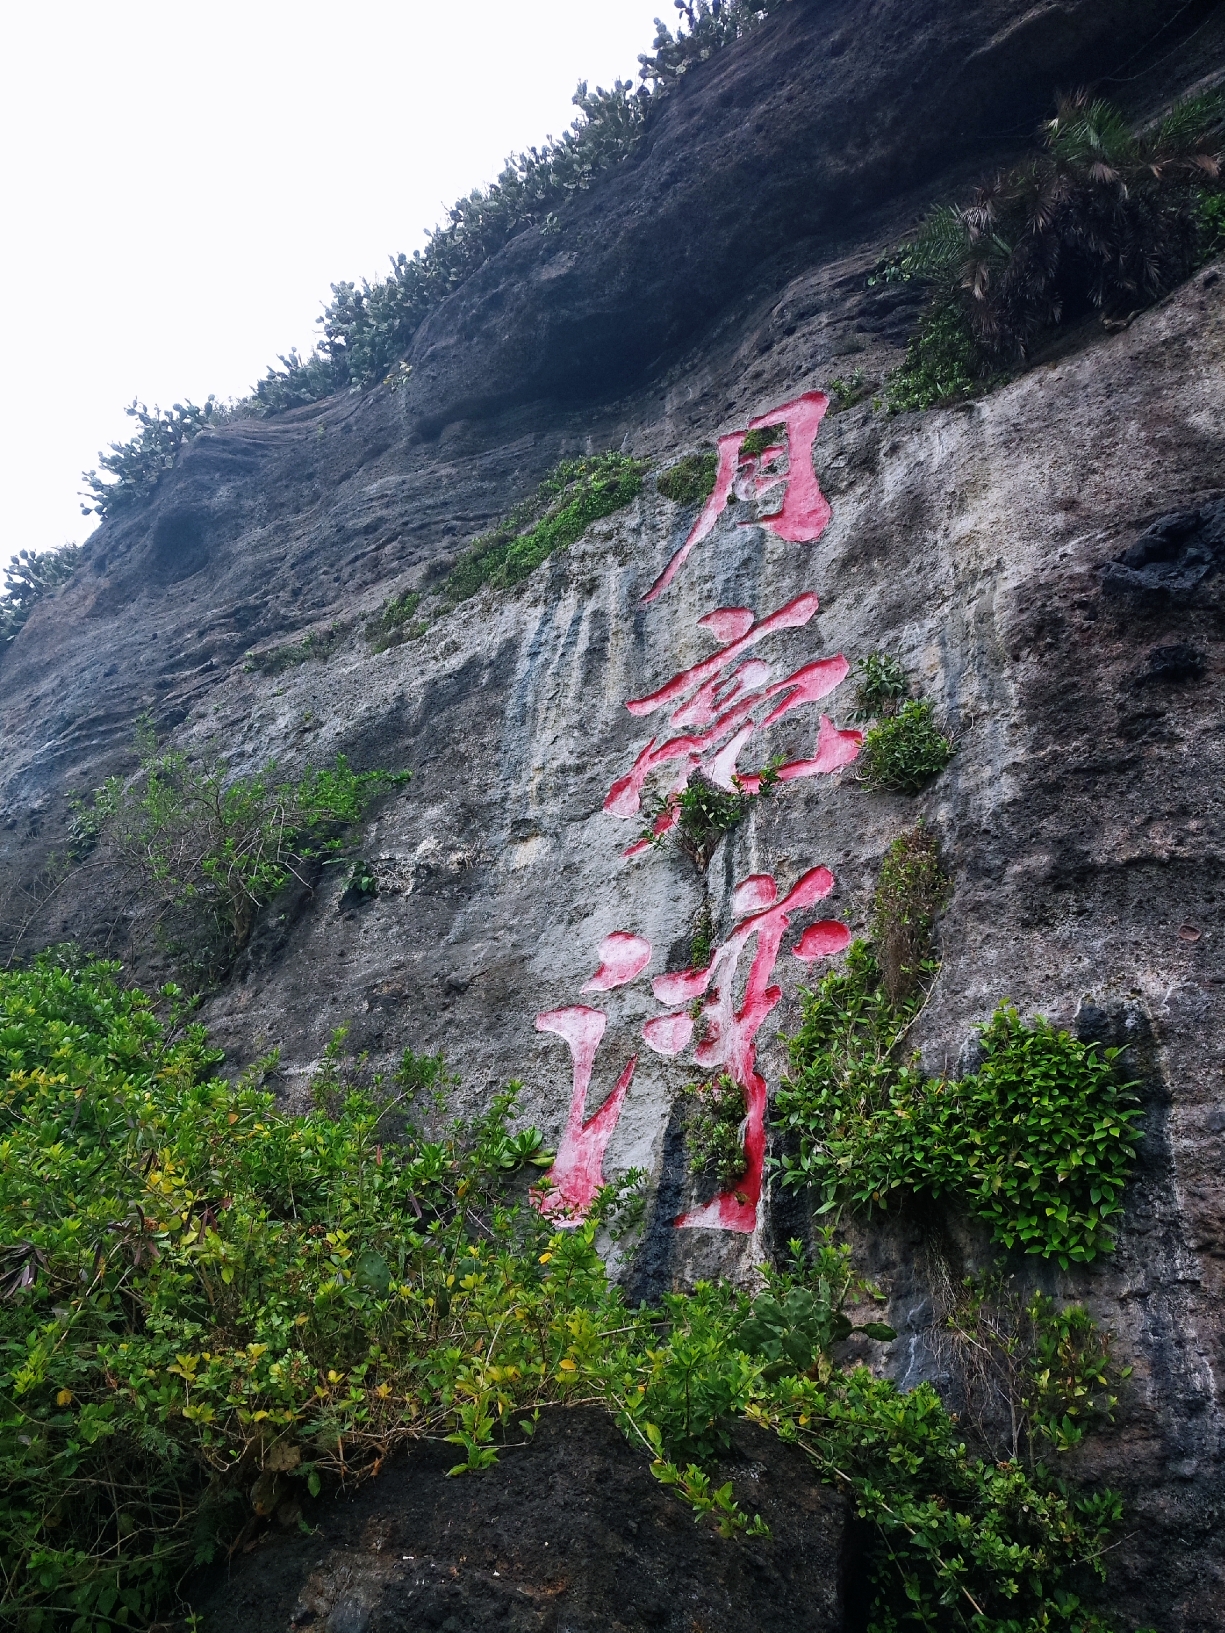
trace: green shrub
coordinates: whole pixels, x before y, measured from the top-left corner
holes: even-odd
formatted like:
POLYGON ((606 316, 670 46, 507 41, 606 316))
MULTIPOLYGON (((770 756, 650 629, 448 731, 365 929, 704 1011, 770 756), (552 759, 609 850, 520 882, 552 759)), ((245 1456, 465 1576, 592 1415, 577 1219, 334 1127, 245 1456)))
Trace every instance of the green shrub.
POLYGON ((802 1028, 791 1041, 791 1070, 776 1098, 775 1119, 796 1141, 797 1153, 780 1159, 784 1185, 816 1188, 824 1212, 840 1205, 886 1208, 891 1197, 920 1192, 953 1198, 990 1226, 996 1242, 1067 1265, 1109 1251, 1127 1177, 1134 1162, 1139 1108, 1113 1067, 1119 1051, 1080 1042, 1041 1018, 1025 1026, 1011 1007, 1001 1006, 981 1034, 982 1065, 960 1081, 927 1078, 916 1063, 897 1060, 897 1048, 922 997, 916 990, 897 1009, 888 1001, 873 952, 856 941, 842 966, 802 998, 802 1028))
POLYGON ((471 597, 487 585, 504 589, 523 580, 555 550, 566 548, 580 538, 592 522, 629 505, 642 491, 643 463, 616 452, 561 461, 541 483, 536 495, 515 509, 499 527, 475 540, 448 576, 439 593, 444 604, 451 607, 471 597))
POLYGON ((376 618, 369 621, 366 627, 366 634, 371 650, 377 653, 421 636, 428 626, 423 620, 414 624, 413 620, 422 599, 421 592, 409 591, 385 602, 376 618))
POLYGON ((762 772, 756 792, 747 792, 737 776, 732 793, 709 781, 701 772, 693 772, 682 791, 643 801, 644 822, 639 837, 657 847, 665 844, 670 834, 674 834, 681 847, 700 870, 705 870, 717 845, 725 835, 747 818, 758 799, 769 796, 778 786, 780 760, 771 760, 762 772), (670 810, 677 819, 670 828, 658 834, 654 829, 658 818, 670 810))
POLYGON ((274 765, 251 776, 230 776, 224 766, 194 766, 182 751, 160 751, 150 728, 141 734, 141 768, 132 783, 113 776, 87 801, 76 801, 76 827, 81 839, 103 840, 159 903, 157 926, 164 946, 193 985, 209 985, 223 978, 249 937, 259 909, 309 864, 343 860, 346 834, 361 820, 373 800, 408 781, 409 773, 353 772, 342 756, 329 768, 312 768, 298 782, 274 782, 274 765))
MULTIPOLYGON (((539 1135, 510 1129, 514 1085, 478 1120, 417 1129, 380 1078, 355 1079, 334 1040, 315 1086, 336 1110, 287 1116, 261 1085, 272 1056, 235 1084, 212 1076, 219 1058, 198 1026, 182 1030, 174 988, 154 1001, 119 985, 117 966, 42 958, 27 970, 0 973, 0 1520, 0 1620, 32 1629, 138 1627, 173 1611, 182 1576, 274 1515, 290 1523, 309 1496, 370 1473, 400 1445, 441 1436, 457 1448, 456 1472, 488 1468, 505 1438, 531 1434, 543 1406, 603 1400, 662 1480, 725 1534, 761 1532, 703 1466, 727 1449, 736 1418, 748 1417, 804 1447, 821 1478, 845 1489, 877 1536, 875 1628, 918 1606, 931 1626, 1009 1633, 1049 1613, 1073 1633, 1102 1628, 1065 1590, 1087 1567, 1096 1570, 1119 1503, 1110 1493, 1072 1498, 1040 1469, 976 1461, 930 1384, 903 1395, 892 1382, 834 1366, 823 1348, 843 1336, 843 1303, 863 1288, 828 1236, 813 1261, 767 1274, 769 1305, 723 1284, 666 1296, 660 1309, 629 1311, 593 1246, 600 1219, 556 1234, 508 1188, 539 1135)), ((395 1087, 432 1098, 446 1074, 436 1057, 405 1056, 395 1087)))
POLYGON ((982 388, 1028 354, 1035 341, 1063 323, 1099 310, 1105 318, 1125 318, 1166 294, 1214 250, 1225 130, 1225 94, 1218 90, 1177 105, 1161 123, 1136 133, 1117 108, 1084 92, 1061 99, 1038 153, 979 187, 968 205, 933 209, 916 238, 880 267, 869 282, 920 279, 933 291, 901 364, 888 383, 883 404, 892 412, 923 408, 982 388))
POLYGON ((4 591, 0 599, 0 656, 24 626, 36 604, 71 577, 80 559, 81 551, 79 546, 68 544, 56 549, 38 552, 22 549, 4 567, 4 591))
POLYGON ((904 361, 887 377, 882 405, 891 414, 921 410, 986 390, 992 380, 989 364, 971 332, 962 306, 953 299, 936 299, 921 316, 907 344, 904 361))
POLYGON ((713 490, 717 473, 718 457, 714 450, 687 455, 663 472, 657 479, 657 491, 666 498, 685 507, 702 504, 713 490))
POLYGON ((124 412, 139 423, 139 432, 126 443, 111 442, 110 453, 98 455, 102 469, 115 479, 105 481, 95 469, 81 474, 87 490, 81 513, 106 517, 150 495, 165 471, 173 467, 180 451, 209 425, 218 421, 226 413, 211 394, 202 408, 190 402, 173 404, 170 411, 162 411, 156 405, 152 411, 134 399, 124 412))
POLYGON ((955 751, 953 741, 937 727, 934 720, 934 706, 930 701, 911 699, 904 702, 893 716, 884 719, 867 731, 857 763, 858 776, 865 786, 873 790, 911 794, 917 793, 944 770, 955 751))
POLYGON ((747 1110, 742 1089, 728 1074, 722 1073, 710 1079, 689 1085, 685 1092, 694 1101, 686 1132, 690 1172, 695 1175, 710 1174, 716 1178, 720 1190, 728 1189, 745 1173, 747 1158, 744 1143, 744 1127, 747 1110))
POLYGON ((855 694, 856 710, 854 718, 860 722, 896 714, 898 707, 910 694, 910 683, 904 668, 899 660, 882 653, 874 652, 856 661, 854 670, 858 683, 855 694))
POLYGON ((922 822, 893 841, 883 859, 872 904, 871 931, 881 969, 884 992, 895 1007, 918 987, 931 968, 929 960, 934 922, 951 892, 951 881, 941 867, 937 836, 922 822))
POLYGON ((282 673, 288 669, 312 661, 327 661, 339 648, 350 628, 349 622, 337 621, 324 630, 310 632, 299 641, 286 642, 274 647, 247 654, 244 668, 271 676, 282 673))

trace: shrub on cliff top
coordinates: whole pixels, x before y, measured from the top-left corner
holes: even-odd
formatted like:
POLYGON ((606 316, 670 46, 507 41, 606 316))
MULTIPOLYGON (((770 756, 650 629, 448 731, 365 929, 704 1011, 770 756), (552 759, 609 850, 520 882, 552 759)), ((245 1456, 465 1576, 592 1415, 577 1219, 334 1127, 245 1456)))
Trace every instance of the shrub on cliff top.
POLYGON ((5 588, 0 598, 0 656, 24 626, 36 604, 69 578, 75 570, 81 554, 80 546, 67 544, 57 549, 35 552, 23 549, 4 567, 5 588))
POLYGON ((883 399, 891 411, 923 407, 982 388, 1003 369, 1023 359, 1038 339, 1060 324, 1098 310, 1106 320, 1123 320, 1164 295, 1215 251, 1225 126, 1225 93, 1217 91, 1179 103, 1161 123, 1134 132, 1118 109, 1083 92, 1060 100, 1056 116, 1044 125, 1040 152, 978 187, 967 206, 944 206, 931 212, 914 242, 904 247, 869 281, 919 278, 932 287, 932 298, 883 399))

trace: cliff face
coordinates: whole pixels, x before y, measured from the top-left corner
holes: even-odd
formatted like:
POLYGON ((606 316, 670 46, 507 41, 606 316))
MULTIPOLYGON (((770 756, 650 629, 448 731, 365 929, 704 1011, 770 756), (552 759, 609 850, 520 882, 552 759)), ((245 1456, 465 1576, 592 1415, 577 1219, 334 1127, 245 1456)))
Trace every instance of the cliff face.
MULTIPOLYGON (((866 402, 835 412, 821 389, 859 367, 871 381, 896 362, 915 307, 907 287, 867 288, 864 276, 919 209, 1031 130, 1057 84, 1140 71, 1137 114, 1217 67, 1223 29, 1210 7, 1152 41, 1167 19, 1157 3, 816 4, 797 4, 684 80, 629 166, 578 203, 557 236, 518 238, 430 319, 414 342, 408 383, 199 436, 147 504, 98 530, 71 585, 39 608, 1 665, 3 848, 11 936, 124 950, 145 906, 89 863, 41 902, 37 871, 65 832, 65 794, 132 766, 132 726, 144 709, 191 754, 222 755, 238 770, 330 759, 413 770, 410 787, 383 803, 362 842, 380 893, 359 903, 333 875, 273 905, 205 1020, 236 1066, 279 1043, 290 1104, 336 1025, 380 1063, 406 1048, 444 1051, 472 1108, 513 1076, 525 1081, 523 1110, 569 1153, 573 1188, 638 1167, 650 1175, 645 1239, 625 1274, 643 1296, 713 1273, 742 1275, 796 1225, 795 1205, 755 1185, 708 1208, 685 1173, 676 1102, 695 1069, 683 980, 699 915, 762 1000, 749 1018, 723 1016, 767 1088, 777 1085, 808 964, 792 950, 814 920, 862 929, 881 853, 921 815, 935 827, 956 888, 939 933, 943 970, 913 1036, 931 1070, 956 1069, 999 1001, 1122 1045, 1147 1107, 1143 1151, 1116 1253, 1086 1270, 1033 1272, 1038 1284, 1085 1300, 1135 1369, 1114 1428, 1078 1454, 1077 1473, 1125 1491, 1132 1525, 1113 1567, 1112 1592, 1133 1621, 1188 1633, 1225 1619, 1217 1508, 1221 1500, 1222 1018, 1220 866, 1225 586, 1225 286, 1212 266, 1121 332, 1085 331, 1057 357, 975 403, 887 421, 866 402), (653 486, 512 591, 482 593, 408 643, 373 656, 359 630, 388 596, 435 582, 457 551, 564 455, 621 446, 660 468, 698 445, 779 421, 788 425, 786 498, 761 459, 655 599, 644 600, 696 521, 653 486), (949 769, 918 798, 867 793, 847 772, 851 705, 840 665, 875 650, 898 654, 957 741, 949 769), (632 768, 713 760, 734 727, 742 773, 782 756, 786 781, 719 845, 704 876, 674 846, 623 855, 640 831, 632 768), (341 624, 334 655, 264 676, 245 653, 341 624), (722 738, 698 741, 720 714, 744 704, 722 738), (801 480, 807 438, 819 491, 801 480)), ((860 1250, 890 1296, 888 1368, 903 1382, 943 1377, 930 1231, 904 1219, 864 1234, 860 1250)), ((955 1275, 990 1263, 987 1240, 953 1220, 955 1275)))

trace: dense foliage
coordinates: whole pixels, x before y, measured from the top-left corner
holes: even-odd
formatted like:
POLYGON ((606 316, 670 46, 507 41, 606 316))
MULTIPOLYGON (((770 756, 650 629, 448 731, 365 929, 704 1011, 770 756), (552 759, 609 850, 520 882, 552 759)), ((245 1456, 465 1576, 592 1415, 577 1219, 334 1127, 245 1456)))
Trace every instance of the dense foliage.
POLYGON ((712 1175, 720 1190, 729 1189, 744 1173, 748 1162, 744 1143, 747 1112, 743 1091, 730 1075, 721 1073, 688 1086, 686 1092, 692 1100, 686 1135, 690 1172, 696 1175, 712 1175))
POLYGON ((166 412, 155 406, 152 411, 134 399, 124 412, 138 421, 139 431, 128 442, 111 442, 109 453, 99 455, 100 464, 113 480, 106 481, 96 469, 81 474, 87 490, 81 513, 107 516, 133 504, 151 493, 165 470, 172 468, 181 449, 206 427, 219 421, 228 414, 211 395, 202 408, 192 403, 176 403, 166 412))
POLYGON ((905 1614, 920 1626, 1002 1633, 1061 1626, 1083 1633, 1101 1626, 1066 1590, 1098 1560, 1119 1504, 1109 1493, 1073 1499, 1039 1468, 975 1459, 930 1385, 906 1394, 862 1368, 840 1369, 827 1351, 853 1328, 884 1339, 888 1329, 844 1315, 843 1305, 872 1298, 827 1233, 813 1259, 766 1271, 767 1292, 754 1303, 728 1286, 701 1285, 653 1310, 628 1311, 595 1250, 596 1223, 554 1234, 522 1200, 515 1169, 541 1147, 536 1130, 512 1131, 513 1087, 476 1123, 447 1122, 436 1097, 447 1077, 438 1058, 409 1056, 393 1079, 371 1078, 333 1042, 315 1081, 317 1108, 300 1118, 281 1113, 263 1083, 274 1057, 234 1084, 213 1076, 218 1060, 199 1027, 178 1028, 173 988, 154 1001, 119 985, 117 966, 46 957, 0 980, 0 1619, 42 1633, 142 1628, 169 1605, 189 1566, 250 1535, 272 1514, 291 1524, 311 1494, 369 1471, 399 1444, 444 1435, 457 1449, 456 1471, 483 1470, 552 1403, 604 1401, 668 1486, 726 1533, 762 1530, 709 1475, 739 1415, 761 1422, 807 1449, 821 1478, 844 1486, 880 1538, 873 1628, 885 1633, 905 1614))
POLYGON ((558 210, 632 156, 651 107, 677 78, 726 44, 748 32, 786 0, 682 0, 676 6, 682 24, 674 34, 657 19, 653 53, 639 56, 641 86, 617 79, 611 91, 580 83, 572 100, 580 113, 560 138, 509 157, 495 182, 458 200, 421 250, 392 257, 387 278, 331 284, 332 297, 319 320, 323 337, 305 358, 294 348, 256 384, 252 397, 224 409, 210 397, 204 408, 178 403, 168 414, 133 403, 126 411, 140 422, 139 433, 127 443, 114 443, 100 461, 113 482, 88 471, 85 512, 103 516, 146 496, 186 442, 221 415, 274 413, 318 401, 340 390, 369 387, 387 379, 427 315, 515 236, 533 230, 549 236, 559 229, 558 210))
POLYGON ((554 552, 576 542, 593 522, 630 504, 642 490, 643 463, 617 451, 603 454, 563 460, 546 475, 535 494, 510 513, 494 530, 474 540, 451 572, 439 591, 443 603, 450 607, 471 597, 484 586, 509 587, 521 581, 554 552))
POLYGON ((1113 105, 1084 93, 1061 99, 1056 116, 1045 124, 1039 152, 977 188, 968 205, 942 207, 931 212, 914 242, 903 247, 875 276, 889 280, 918 278, 931 287, 931 300, 907 349, 906 359, 887 385, 884 404, 892 411, 919 408, 982 388, 1059 325, 1099 311, 1106 320, 1124 320, 1168 292, 1221 247, 1222 147, 1225 140, 1225 94, 1217 91, 1178 104, 1161 123, 1137 133, 1113 105))
POLYGON ((867 731, 856 764, 857 779, 867 787, 879 791, 915 794, 944 770, 955 751, 953 740, 936 725, 932 703, 911 696, 911 683, 900 660, 875 651, 856 662, 855 719, 873 723, 867 731))
POLYGON ((223 977, 250 935, 258 910, 310 864, 344 858, 346 836, 375 798, 408 780, 408 773, 354 772, 340 756, 332 767, 311 768, 298 781, 277 781, 274 765, 250 776, 233 776, 224 765, 194 765, 182 750, 159 750, 152 730, 142 728, 140 770, 132 781, 113 776, 87 801, 77 801, 76 828, 81 846, 102 840, 159 904, 157 923, 161 940, 191 984, 207 984, 223 977))
POLYGON ((692 506, 704 502, 714 488, 718 464, 718 455, 712 450, 686 455, 659 475, 656 485, 661 496, 683 506, 692 506))
POLYGON ((36 604, 69 578, 75 570, 81 551, 79 546, 67 544, 59 548, 40 552, 22 549, 4 567, 4 590, 0 598, 0 656, 24 626, 36 604))
POLYGON ((985 1221, 1000 1244, 1068 1264, 1109 1251, 1122 1195, 1135 1155, 1139 1109, 1114 1068, 1118 1050, 1083 1043, 1041 1018, 1026 1026, 1009 1006, 1000 1007, 982 1033, 978 1070, 959 1080, 927 1077, 916 1062, 899 1059, 900 1045, 923 995, 917 987, 898 1005, 889 1002, 872 949, 856 941, 844 962, 803 999, 803 1025, 792 1041, 790 1075, 777 1096, 775 1118, 795 1139, 796 1153, 780 1159, 784 1185, 816 1188, 824 1211, 841 1205, 884 1208, 904 1194, 948 1196, 985 1221))

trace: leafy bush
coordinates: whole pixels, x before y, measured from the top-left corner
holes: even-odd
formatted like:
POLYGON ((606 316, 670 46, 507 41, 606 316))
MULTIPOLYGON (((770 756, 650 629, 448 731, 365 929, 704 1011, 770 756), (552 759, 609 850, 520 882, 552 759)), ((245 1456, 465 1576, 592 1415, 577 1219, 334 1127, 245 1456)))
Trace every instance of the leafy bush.
POLYGON ((892 1341, 897 1335, 885 1322, 853 1323, 843 1309, 848 1300, 862 1295, 879 1296, 852 1268, 850 1248, 835 1243, 831 1227, 819 1233, 813 1267, 806 1272, 802 1243, 795 1239, 789 1244, 795 1273, 789 1275, 767 1272, 768 1290, 755 1299, 749 1317, 739 1329, 738 1340, 748 1352, 763 1356, 768 1363, 762 1375, 768 1379, 798 1374, 828 1380, 834 1371, 828 1357, 833 1346, 858 1333, 880 1342, 892 1341))
POLYGON ((683 506, 694 506, 704 502, 713 490, 717 473, 718 457, 714 450, 687 455, 659 475, 656 485, 659 493, 668 499, 683 506))
POLYGON ((1131 1374, 1132 1368, 1115 1366, 1111 1342, 1081 1306, 1063 1306, 1037 1290, 1022 1296, 1012 1281, 997 1270, 983 1279, 967 1278, 946 1319, 954 1365, 960 1374, 969 1423, 981 1444, 999 1458, 1024 1458, 1031 1469, 1046 1451, 1064 1452, 1080 1444, 1089 1429, 1111 1424, 1118 1398, 1115 1392, 1131 1374))
POLYGON ((159 901, 158 927, 165 945, 192 984, 211 984, 224 976, 250 935, 258 911, 307 865, 343 859, 346 833, 359 822, 374 799, 407 781, 410 773, 354 772, 340 756, 331 768, 312 768, 298 782, 274 782, 274 765, 252 776, 231 777, 223 765, 204 767, 191 764, 183 751, 159 751, 151 728, 142 729, 140 770, 132 783, 113 776, 87 801, 76 802, 78 835, 84 840, 103 840, 159 901))
POLYGON ((1201 260, 1206 261, 1213 259, 1225 251, 1225 193, 1204 193, 1200 195, 1196 205, 1197 227, 1201 260))
POLYGON ((208 426, 227 415, 211 394, 202 408, 190 402, 174 404, 168 412, 156 407, 151 411, 135 399, 124 411, 140 425, 137 434, 126 443, 111 442, 110 453, 98 455, 103 470, 115 479, 107 482, 95 469, 81 474, 87 489, 81 514, 106 517, 150 495, 165 471, 172 468, 181 449, 208 426))
POLYGON ((855 697, 856 707, 855 720, 866 721, 896 714, 898 707, 910 694, 910 683, 904 667, 898 659, 879 652, 874 652, 856 661, 854 672, 858 681, 855 697))
POLYGON ((872 903, 872 936, 881 968, 884 993, 895 1007, 915 990, 932 967, 929 962, 934 920, 948 899, 952 883, 941 867, 937 836, 924 822, 900 836, 886 850, 872 903))
POLYGON ((1081 1042, 1041 1018, 1026 1026, 1011 1007, 1001 1006, 981 1033, 982 1064, 961 1080, 928 1079, 914 1062, 898 1062, 895 1053, 921 997, 914 992, 897 1009, 887 1000, 876 959, 865 943, 855 942, 843 966, 802 997, 802 1027, 791 1042, 791 1070, 776 1099, 775 1117, 797 1139, 798 1154, 780 1159, 784 1185, 815 1187, 824 1212, 842 1204, 883 1208, 898 1194, 922 1192, 952 1197, 989 1225, 997 1242, 1068 1265, 1109 1251, 1123 1190, 1135 1157, 1139 1108, 1113 1067, 1119 1051, 1081 1042))
POLYGON ((935 725, 933 704, 926 700, 909 699, 902 704, 895 714, 882 720, 866 732, 857 767, 859 778, 866 788, 914 795, 942 772, 955 752, 953 741, 935 725))
POLYGON ((508 587, 522 581, 553 552, 577 541, 592 523, 630 504, 641 493, 644 464, 620 453, 610 453, 561 461, 542 481, 535 496, 517 507, 497 528, 475 540, 448 576, 439 593, 444 605, 455 606, 487 586, 508 587))
POLYGON ((694 1102, 686 1133, 690 1172, 696 1175, 713 1174, 720 1190, 729 1188, 745 1173, 747 1158, 744 1143, 744 1130, 747 1110, 742 1089, 729 1075, 723 1073, 713 1078, 687 1086, 686 1092, 694 1102))
POLYGON ((248 653, 244 666, 248 671, 257 671, 269 676, 279 674, 292 667, 311 661, 325 661, 337 651, 351 626, 345 621, 336 621, 325 630, 312 631, 300 640, 284 643, 261 651, 248 653))
POLYGON ((56 549, 36 553, 22 548, 4 567, 4 592, 0 599, 0 656, 24 626, 36 604, 72 576, 81 555, 80 546, 68 544, 56 549))
POLYGON ((333 1045, 315 1085, 336 1110, 286 1116, 261 1084, 273 1056, 233 1085, 211 1075, 219 1058, 198 1026, 179 1032, 174 988, 153 1001, 119 985, 117 966, 43 959, 0 980, 0 1437, 0 1619, 29 1629, 139 1627, 171 1608, 184 1572, 277 1517, 291 1523, 310 1494, 369 1473, 399 1445, 440 1435, 457 1448, 456 1471, 487 1469, 503 1443, 531 1433, 542 1407, 602 1399, 666 1484, 725 1532, 760 1532, 704 1466, 726 1449, 736 1417, 750 1417, 805 1447, 821 1478, 845 1487, 878 1535, 876 1629, 914 1604, 937 1626, 1007 1633, 1048 1609, 1076 1633, 1102 1627, 1064 1591, 1070 1573, 1098 1563, 1119 1503, 1111 1494, 1070 1498, 1040 1471, 976 1462, 929 1384, 907 1395, 868 1372, 815 1364, 842 1332, 842 1305, 857 1286, 846 1255, 827 1235, 813 1262, 770 1273, 768 1291, 783 1319, 726 1285, 667 1296, 659 1310, 628 1311, 593 1246, 599 1221, 555 1234, 506 1190, 539 1134, 509 1128, 514 1086, 480 1119, 422 1132, 390 1091, 435 1093, 446 1074, 436 1057, 406 1056, 395 1083, 355 1080, 333 1045))
POLYGON ((423 622, 414 623, 413 619, 422 600, 421 592, 409 591, 385 602, 378 615, 366 625, 366 635, 372 651, 377 653, 415 638, 424 632, 427 625, 423 622))
POLYGON ((921 316, 907 344, 905 358, 886 380, 883 403, 889 414, 921 410, 982 391, 992 382, 992 368, 969 330, 962 306, 953 299, 935 299, 921 316))
POLYGON ((933 296, 908 346, 906 359, 887 385, 884 404, 892 411, 924 407, 979 389, 1003 368, 1025 358, 1035 340, 1063 322, 1099 310, 1106 319, 1124 318, 1163 296, 1215 250, 1225 115, 1225 94, 1216 91, 1181 103, 1157 126, 1135 133, 1117 108, 1084 92, 1060 100, 1056 116, 1045 125, 1041 152, 979 187, 968 206, 944 206, 931 212, 915 240, 882 265, 873 279, 919 279, 931 286, 933 296))
POLYGON ((674 833, 681 847, 700 870, 705 870, 722 837, 746 819, 758 799, 769 796, 779 784, 778 768, 782 761, 772 761, 762 770, 756 792, 746 791, 738 777, 734 777, 735 790, 731 793, 708 780, 701 772, 692 773, 681 792, 645 800, 643 806, 645 821, 639 837, 655 846, 664 845, 669 833, 674 833), (657 832, 659 818, 671 812, 676 821, 669 827, 657 832))

